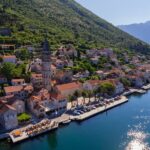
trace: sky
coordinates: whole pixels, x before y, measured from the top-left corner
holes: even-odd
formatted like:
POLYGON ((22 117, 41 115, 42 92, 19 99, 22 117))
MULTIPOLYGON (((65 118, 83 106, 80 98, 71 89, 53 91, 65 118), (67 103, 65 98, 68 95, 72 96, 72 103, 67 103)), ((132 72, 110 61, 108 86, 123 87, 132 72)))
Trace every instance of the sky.
POLYGON ((150 21, 150 0, 75 0, 102 18, 106 20, 115 25, 125 25, 135 23, 142 23, 148 21, 150 21))

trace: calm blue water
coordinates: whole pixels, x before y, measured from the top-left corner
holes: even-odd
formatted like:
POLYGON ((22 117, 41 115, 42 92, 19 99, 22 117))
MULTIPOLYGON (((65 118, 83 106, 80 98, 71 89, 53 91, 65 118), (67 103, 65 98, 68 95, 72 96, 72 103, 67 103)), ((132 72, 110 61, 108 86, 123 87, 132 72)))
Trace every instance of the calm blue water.
POLYGON ((0 142, 0 150, 78 150, 135 150, 150 150, 149 146, 150 144, 150 135, 149 137, 150 131, 150 92, 143 95, 138 95, 129 97, 129 102, 125 104, 110 110, 106 113, 100 114, 81 123, 71 123, 69 126, 63 127, 51 133, 24 142, 16 145, 11 145, 6 142, 0 142))

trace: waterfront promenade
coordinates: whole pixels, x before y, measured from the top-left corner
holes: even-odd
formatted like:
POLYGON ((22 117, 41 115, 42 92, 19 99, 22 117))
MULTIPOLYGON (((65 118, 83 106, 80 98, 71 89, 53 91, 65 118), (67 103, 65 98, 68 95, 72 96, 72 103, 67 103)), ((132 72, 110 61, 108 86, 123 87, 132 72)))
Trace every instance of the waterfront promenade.
MULTIPOLYGON (((16 143, 32 137, 34 137, 43 133, 50 131, 59 127, 59 123, 60 124, 68 120, 77 121, 81 121, 89 118, 93 116, 108 110, 114 107, 116 107, 124 103, 128 102, 128 98, 127 97, 122 95, 119 99, 113 101, 104 105, 91 110, 91 111, 86 112, 82 114, 75 116, 67 114, 63 114, 62 116, 49 120, 49 121, 53 122, 57 122, 57 126, 53 126, 53 128, 50 124, 47 128, 43 128, 43 130, 39 131, 36 133, 32 134, 24 132, 25 130, 34 125, 28 125, 27 127, 18 129, 13 131, 9 133, 9 137, 11 138, 13 143, 16 143), (14 136, 14 135, 15 131, 17 135, 14 136)), ((129 94, 129 95, 133 93, 137 93, 144 94, 149 87, 149 85, 143 88, 145 90, 139 89, 130 89, 129 94)), ((96 100, 94 99, 96 98, 91 98, 92 101, 96 100)), ((86 99, 87 104, 88 103, 88 99, 86 99)), ((81 99, 81 105, 82 103, 82 97, 81 99)), ((40 123, 35 124, 37 125, 40 123)), ((8 134, 7 135, 8 137, 8 134)))
POLYGON ((9 133, 9 135, 13 143, 15 143, 20 142, 29 138, 31 138, 39 135, 50 131, 55 129, 58 128, 58 124, 59 126, 58 122, 47 120, 49 119, 44 119, 46 120, 43 120, 40 122, 34 125, 31 124, 31 125, 26 126, 26 127, 15 130, 9 133))
POLYGON ((124 96, 121 96, 120 99, 119 99, 115 101, 110 103, 103 106, 101 106, 97 108, 83 114, 76 116, 71 116, 69 117, 73 120, 81 121, 93 116, 97 114, 108 110, 112 108, 122 104, 128 102, 128 98, 124 96))
POLYGON ((59 127, 59 124, 63 122, 71 119, 72 120, 81 121, 93 116, 94 115, 95 115, 102 112, 117 106, 122 104, 128 101, 128 100, 125 96, 121 96, 120 99, 114 101, 110 103, 103 106, 101 106, 83 114, 77 116, 67 115, 69 114, 64 114, 61 116, 57 118, 51 120, 51 121, 47 119, 44 122, 44 120, 39 123, 35 124, 37 125, 31 125, 33 124, 26 126, 28 127, 18 129, 13 131, 9 133, 9 135, 13 143, 16 143, 38 135, 43 133, 48 132, 59 127), (56 123, 54 126, 54 122, 56 123))

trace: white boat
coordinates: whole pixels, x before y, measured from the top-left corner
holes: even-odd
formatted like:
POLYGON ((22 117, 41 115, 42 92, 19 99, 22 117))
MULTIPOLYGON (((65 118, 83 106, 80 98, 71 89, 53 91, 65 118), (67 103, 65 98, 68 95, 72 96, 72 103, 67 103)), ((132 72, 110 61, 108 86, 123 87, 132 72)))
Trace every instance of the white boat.
POLYGON ((71 122, 70 118, 69 120, 64 121, 61 123, 65 124, 69 124, 71 122))

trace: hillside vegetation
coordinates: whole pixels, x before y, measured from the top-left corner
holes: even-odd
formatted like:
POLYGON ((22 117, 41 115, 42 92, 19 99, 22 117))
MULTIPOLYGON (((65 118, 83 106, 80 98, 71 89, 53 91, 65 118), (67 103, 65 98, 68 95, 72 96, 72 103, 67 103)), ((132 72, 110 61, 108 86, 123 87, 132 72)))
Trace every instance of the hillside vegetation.
MULTIPOLYGON (((98 17, 77 3, 73 0, 0 0, 0 19, 1 17, 0 26, 1 28, 6 27, 11 28, 12 32, 11 38, 5 38, 5 42, 12 42, 12 40, 18 44, 36 44, 42 41, 46 33, 52 47, 55 48, 61 44, 72 43, 74 44, 76 48, 81 49, 100 47, 115 47, 123 49, 127 49, 136 50, 142 52, 150 52, 150 47, 145 43, 135 38, 120 30, 104 20, 98 17)), ((4 43, 4 37, 0 37, 0 41, 4 43)))

